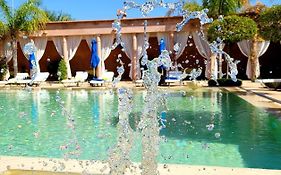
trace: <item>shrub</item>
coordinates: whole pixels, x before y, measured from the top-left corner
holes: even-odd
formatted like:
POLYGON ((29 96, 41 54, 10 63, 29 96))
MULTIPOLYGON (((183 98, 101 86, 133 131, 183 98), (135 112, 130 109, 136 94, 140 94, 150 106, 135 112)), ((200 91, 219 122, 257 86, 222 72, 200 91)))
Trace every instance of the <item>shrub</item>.
POLYGON ((214 80, 210 80, 209 79, 208 84, 210 87, 221 86, 229 87, 232 86, 240 86, 242 85, 242 81, 241 80, 237 80, 235 83, 232 79, 226 79, 222 78, 224 79, 217 79, 217 81, 214 80))
POLYGON ((5 60, 1 58, 0 61, 0 79, 1 81, 4 80, 6 74, 8 69, 8 67, 5 61, 3 61, 5 60))
POLYGON ((218 86, 218 85, 217 81, 211 79, 211 80, 208 81, 208 86, 210 87, 214 87, 218 86))
POLYGON ((67 67, 65 61, 63 59, 59 62, 58 73, 57 74, 59 78, 59 80, 62 80, 67 79, 67 67))
POLYGON ((272 6, 272 7, 267 9, 263 12, 260 15, 258 19, 259 31, 260 34, 264 39, 274 41, 272 42, 277 42, 281 41, 281 34, 280 30, 281 26, 281 5, 275 5, 277 6, 272 6))

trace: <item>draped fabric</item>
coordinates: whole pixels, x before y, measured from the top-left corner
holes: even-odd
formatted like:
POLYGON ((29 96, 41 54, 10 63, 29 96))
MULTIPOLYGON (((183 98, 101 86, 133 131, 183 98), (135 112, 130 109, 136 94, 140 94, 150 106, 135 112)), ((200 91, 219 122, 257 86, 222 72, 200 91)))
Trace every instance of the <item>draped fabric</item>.
POLYGON ((82 39, 82 36, 70 36, 66 38, 67 42, 68 55, 68 59, 69 61, 73 59, 82 39))
POLYGON ((174 41, 170 41, 169 33, 157 33, 157 36, 158 44, 160 44, 160 40, 163 39, 166 44, 166 48, 169 52, 170 51, 173 49, 169 46, 171 46, 171 42, 172 42, 174 41))
MULTIPOLYGON (((207 62, 205 72, 205 77, 209 79, 211 78, 211 59, 212 53, 209 44, 206 40, 202 39, 197 32, 193 32, 192 34, 195 45, 198 51, 201 56, 207 59, 207 62)), ((217 78, 217 61, 215 61, 214 75, 212 76, 216 76, 213 78, 217 78)))
POLYGON ((57 51, 61 57, 64 57, 63 52, 63 38, 61 37, 55 37, 52 39, 57 51))
POLYGON ((101 35, 101 55, 99 55, 100 57, 101 71, 102 74, 101 77, 105 71, 105 61, 108 57, 110 55, 112 46, 114 39, 114 35, 110 34, 112 35, 101 35))
MULTIPOLYGON (((144 34, 137 34, 137 58, 136 65, 137 77, 135 78, 140 79, 141 79, 141 73, 140 64, 140 60, 142 57, 144 53, 144 43, 145 41, 144 34)), ((147 38, 149 38, 149 36, 147 33, 147 38)))
MULTIPOLYGON (((20 44, 20 47, 23 53, 24 53, 24 46, 31 41, 29 40, 31 39, 27 39, 19 38, 19 40, 18 40, 20 44)), ((23 54, 28 61, 29 59, 29 55, 27 55, 23 54)))
POLYGON ((89 48, 90 50, 91 48, 91 43, 93 39, 96 39, 97 40, 95 36, 84 36, 83 39, 85 39, 89 48))
POLYGON ((256 67, 254 68, 252 66, 250 58, 251 53, 251 49, 253 44, 252 40, 244 40, 242 41, 237 43, 239 48, 243 55, 244 55, 249 58, 248 59, 246 73, 247 77, 250 79, 254 76, 252 75, 253 71, 253 68, 255 71, 255 76, 258 77, 260 76, 260 71, 259 66, 260 68, 259 60, 258 58, 262 56, 266 51, 268 48, 270 44, 270 41, 259 41, 257 44, 256 52, 257 58, 256 63, 256 67))
POLYGON ((35 56, 36 60, 37 73, 38 72, 40 72, 40 67, 39 62, 44 54, 46 49, 47 43, 47 38, 45 37, 39 37, 34 39, 34 44, 36 48, 35 56))
POLYGON ((4 47, 3 45, 4 49, 4 55, 6 58, 6 63, 10 62, 12 59, 13 55, 11 43, 10 45, 8 41, 7 41, 5 42, 4 43, 4 47))
POLYGON ((179 49, 174 59, 177 60, 183 53, 185 49, 189 35, 189 33, 187 32, 178 32, 175 37, 174 39, 175 43, 178 43, 179 47, 179 49))
MULTIPOLYGON (((131 61, 132 64, 133 55, 134 53, 133 42, 133 35, 131 34, 122 34, 122 40, 125 46, 124 51, 128 57, 131 61)), ((133 66, 131 64, 130 69, 129 77, 132 79, 132 70, 133 66)))

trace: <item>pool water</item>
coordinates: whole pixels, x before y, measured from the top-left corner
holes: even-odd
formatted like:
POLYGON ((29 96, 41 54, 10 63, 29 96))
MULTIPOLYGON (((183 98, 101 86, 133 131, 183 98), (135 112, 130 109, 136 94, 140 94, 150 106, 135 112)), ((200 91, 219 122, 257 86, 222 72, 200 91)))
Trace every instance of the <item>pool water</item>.
MULTIPOLYGON (((168 110, 164 113, 159 109, 159 115, 165 115, 167 120, 166 127, 159 131, 163 139, 160 144, 158 163, 164 163, 237 167, 243 167, 277 169, 281 169, 281 120, 261 109, 257 108, 233 94, 219 90, 208 90, 198 89, 193 91, 189 90, 184 91, 171 91, 167 93, 167 102, 168 110)), ((109 151, 116 144, 118 116, 118 97, 110 91, 76 90, 62 90, 59 94, 63 101, 64 108, 75 118, 76 129, 74 134, 69 127, 68 120, 56 101, 56 90, 39 90, 35 91, 19 90, 1 90, 0 95, 0 155, 7 156, 17 156, 63 158, 65 154, 76 151, 75 147, 71 146, 76 136, 81 149, 80 155, 73 155, 73 158, 92 160, 107 160, 109 151), (64 149, 69 144, 68 148, 64 149)), ((131 152, 131 160, 135 162, 141 162, 141 142, 140 133, 136 130, 143 108, 143 100, 146 92, 134 92, 134 108, 130 116, 130 125, 134 131, 134 145, 131 152)))

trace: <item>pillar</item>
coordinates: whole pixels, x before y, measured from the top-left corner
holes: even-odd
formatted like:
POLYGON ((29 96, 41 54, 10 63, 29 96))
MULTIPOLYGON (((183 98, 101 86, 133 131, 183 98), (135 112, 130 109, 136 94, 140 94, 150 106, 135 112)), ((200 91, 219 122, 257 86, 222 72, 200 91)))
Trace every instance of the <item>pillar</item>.
POLYGON ((2 40, 0 40, 0 57, 4 57, 4 41, 2 40))
POLYGON ((103 76, 102 64, 104 64, 102 58, 102 50, 101 41, 101 37, 99 36, 97 36, 97 49, 98 55, 100 59, 100 61, 96 69, 95 70, 95 71, 97 78, 102 78, 103 76))
POLYGON ((133 42, 133 57, 131 61, 132 63, 131 62, 132 70, 132 79, 134 82, 137 78, 137 38, 136 34, 133 34, 132 38, 133 42))
POLYGON ((171 60, 174 60, 175 61, 176 69, 177 71, 178 69, 177 65, 177 61, 176 58, 175 60, 176 56, 174 52, 174 32, 170 32, 169 37, 169 46, 171 47, 169 47, 172 54, 170 54, 171 60))
POLYGON ((212 79, 217 78, 217 75, 215 75, 215 68, 216 70, 215 66, 216 66, 215 62, 217 61, 216 58, 216 54, 214 53, 213 52, 210 59, 212 60, 210 60, 211 62, 210 66, 211 65, 210 71, 211 69, 211 77, 210 78, 212 79))
POLYGON ((69 61, 68 56, 68 49, 66 37, 63 37, 63 52, 64 58, 63 58, 66 64, 67 70, 67 78, 70 79, 72 78, 71 70, 69 61))

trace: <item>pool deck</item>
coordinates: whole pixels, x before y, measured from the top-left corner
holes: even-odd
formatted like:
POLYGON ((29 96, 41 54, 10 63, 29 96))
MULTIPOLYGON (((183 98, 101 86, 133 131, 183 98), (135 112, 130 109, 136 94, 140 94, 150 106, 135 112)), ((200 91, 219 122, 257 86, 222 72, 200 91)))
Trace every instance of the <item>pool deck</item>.
MULTIPOLYGON (((39 175, 50 174, 46 172, 51 172, 63 173, 70 172, 76 174, 83 174, 82 172, 86 173, 93 175, 108 175, 109 171, 108 164, 97 161, 93 161, 85 160, 81 161, 73 160, 53 159, 47 158, 35 158, 13 157, 0 157, 0 175, 10 175, 29 174, 22 171, 26 170, 30 170, 34 173, 28 173, 30 174, 41 174, 39 175), (35 172, 40 172, 36 173, 35 172)), ((186 174, 195 175, 266 175, 280 175, 281 171, 277 170, 252 169, 248 168, 232 168, 222 167, 200 166, 172 165, 165 165, 159 164, 158 169, 160 175, 188 175, 186 174)), ((139 165, 134 163, 131 167, 127 172, 126 175, 140 175, 141 173, 139 165)), ((54 175, 56 173, 51 173, 54 175)))
POLYGON ((254 82, 248 81, 243 81, 243 85, 240 87, 227 87, 223 88, 225 89, 236 94, 240 97, 257 107, 265 109, 266 111, 271 113, 277 116, 277 117, 281 117, 281 91, 265 88, 262 84, 254 82))
MULTIPOLYGON (((70 160, 66 161, 62 159, 38 158, 12 157, 4 157, 0 156, 0 175, 9 175, 28 174, 27 172, 17 171, 7 171, 10 170, 22 170, 43 171, 69 172, 79 174, 84 174, 86 166, 88 172, 91 174, 109 174, 109 169, 107 164, 102 162, 85 160, 86 161, 80 161, 70 160)), ((243 85, 240 87, 224 87, 223 89, 234 93, 255 106, 262 108, 269 112, 274 114, 278 117, 281 117, 281 91, 276 91, 271 89, 265 88, 262 84, 249 81, 243 81, 243 85)), ((160 175, 184 175, 188 174, 195 175, 263 175, 281 175, 281 170, 271 170, 259 169, 222 167, 200 166, 172 165, 170 164, 166 166, 160 164, 158 168, 160 175)), ((59 89, 63 88, 70 89, 108 89, 108 86, 102 87, 91 87, 88 83, 84 83, 77 87, 66 87, 59 83, 52 84, 48 83, 44 83, 38 87, 34 87, 34 89, 59 89)), ((199 87, 208 88, 206 81, 198 82, 197 83, 189 82, 182 86, 169 86, 159 87, 162 89, 195 89, 199 87)), ((145 89, 142 87, 136 87, 134 83, 130 82, 120 82, 117 87, 124 87, 136 89, 145 89)), ((134 164, 134 172, 128 172, 125 174, 140 174, 140 170, 138 164, 134 164)), ((6 86, 2 87, 2 89, 24 88, 21 86, 6 86)), ((31 174, 49 175, 49 173, 38 172, 31 174)))

